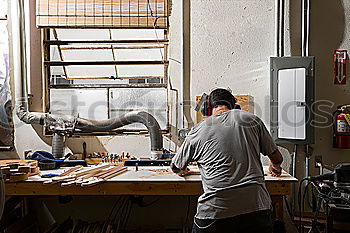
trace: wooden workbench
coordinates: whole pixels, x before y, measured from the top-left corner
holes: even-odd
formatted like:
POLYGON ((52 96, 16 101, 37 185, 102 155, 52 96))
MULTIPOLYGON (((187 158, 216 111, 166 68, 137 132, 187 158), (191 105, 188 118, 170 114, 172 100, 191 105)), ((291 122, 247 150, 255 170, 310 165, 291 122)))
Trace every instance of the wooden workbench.
MULTIPOLYGON (((130 167, 128 171, 96 186, 88 187, 73 186, 63 187, 58 183, 54 184, 44 185, 43 181, 47 179, 36 176, 32 176, 26 182, 10 183, 6 183, 6 195, 11 196, 15 195, 26 196, 70 195, 157 195, 201 195, 203 192, 201 182, 201 177, 198 175, 192 175, 184 177, 179 176, 170 172, 157 172, 159 169, 164 170, 168 167, 140 167, 139 171, 135 171, 135 167, 130 167)), ((266 184, 268 190, 272 198, 276 216, 276 219, 283 219, 283 196, 291 194, 291 184, 297 180, 284 171, 281 177, 277 177, 265 176, 266 184)), ((46 171, 41 174, 50 173, 57 173, 57 171, 46 171)))

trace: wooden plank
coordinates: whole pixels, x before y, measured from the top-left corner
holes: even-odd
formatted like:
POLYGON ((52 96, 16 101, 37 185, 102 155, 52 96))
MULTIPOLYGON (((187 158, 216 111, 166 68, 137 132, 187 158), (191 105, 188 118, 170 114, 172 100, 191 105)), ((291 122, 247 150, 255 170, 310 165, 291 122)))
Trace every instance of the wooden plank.
POLYGON ((34 160, 22 160, 18 159, 16 160, 0 160, 0 168, 3 174, 6 174, 5 178, 5 182, 13 182, 22 181, 28 179, 29 176, 31 176, 35 175, 39 173, 38 161, 34 160))
MULTIPOLYGON (((135 182, 122 181, 120 182, 105 182, 95 186, 89 187, 81 187, 76 185, 65 187, 61 187, 60 184, 45 185, 41 182, 29 182, 7 183, 6 186, 6 195, 84 195, 200 195, 203 193, 201 181, 194 182, 178 181, 171 182, 167 181, 143 181, 135 182)), ((281 196, 290 194, 290 182, 285 182, 277 181, 275 182, 266 182, 266 186, 270 194, 270 195, 281 196)))
POLYGON ((36 167, 38 166, 38 161, 34 160, 27 160, 15 159, 13 160, 0 160, 0 166, 6 166, 11 164, 15 164, 23 166, 29 166, 27 165, 31 166, 36 167))
POLYGON ((242 110, 252 113, 254 113, 254 100, 252 96, 250 95, 234 95, 237 101, 238 102, 236 103, 240 105, 242 110))
MULTIPOLYGON (((254 113, 254 100, 252 96, 250 95, 245 95, 241 94, 243 95, 234 95, 237 101, 237 105, 238 103, 240 105, 242 110, 252 113, 254 113)), ((200 111, 198 112, 196 112, 196 123, 198 123, 204 119, 207 118, 202 115, 200 111)), ((198 103, 201 97, 202 96, 196 96, 196 103, 198 103)))
POLYGON ((71 186, 63 187, 59 184, 45 185, 40 182, 21 182, 17 183, 10 183, 6 184, 6 195, 24 195, 28 196, 37 195, 200 195, 202 192, 202 186, 200 182, 105 182, 92 187, 71 186))
POLYGON ((270 182, 266 181, 266 186, 271 196, 272 195, 290 195, 291 193, 291 183, 289 182, 278 181, 274 182, 270 182))

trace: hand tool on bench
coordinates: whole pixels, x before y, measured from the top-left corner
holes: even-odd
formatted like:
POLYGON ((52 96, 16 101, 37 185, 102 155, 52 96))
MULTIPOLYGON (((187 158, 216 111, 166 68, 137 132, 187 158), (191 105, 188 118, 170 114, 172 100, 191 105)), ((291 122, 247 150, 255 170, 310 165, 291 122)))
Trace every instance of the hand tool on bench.
POLYGON ((92 178, 98 175, 102 175, 109 172, 109 171, 113 169, 111 166, 106 169, 101 171, 95 171, 90 173, 83 176, 81 176, 74 180, 69 182, 63 183, 62 182, 61 186, 67 186, 75 184, 79 185, 90 180, 94 180, 90 178, 92 178))
MULTIPOLYGON (((74 167, 69 169, 66 171, 56 176, 57 177, 62 177, 70 175, 72 173, 77 171, 83 167, 82 165, 78 165, 74 167)), ((51 184, 55 182, 51 179, 43 182, 45 183, 43 184, 51 184)))
POLYGON ((58 177, 66 176, 76 171, 80 170, 83 166, 82 165, 78 165, 74 167, 69 169, 70 170, 68 170, 64 172, 57 176, 60 176, 58 177))
POLYGON ((88 170, 82 171, 76 173, 72 173, 68 175, 60 177, 55 177, 52 179, 54 183, 55 182, 60 182, 69 180, 73 179, 77 179, 79 177, 90 174, 95 174, 110 166, 109 164, 105 165, 104 165, 93 168, 88 170))
POLYGON ((60 185, 63 187, 66 186, 75 185, 73 184, 79 185, 90 182, 96 180, 96 177, 102 176, 106 174, 110 174, 114 172, 115 171, 121 169, 118 167, 110 167, 106 169, 105 170, 92 172, 86 175, 78 177, 78 178, 74 180, 70 180, 69 182, 64 182, 60 185))
POLYGON ((112 170, 102 175, 97 176, 95 180, 86 182, 87 183, 82 183, 81 186, 83 187, 96 185, 100 183, 118 175, 127 171, 128 170, 127 167, 117 167, 109 170, 112 170))

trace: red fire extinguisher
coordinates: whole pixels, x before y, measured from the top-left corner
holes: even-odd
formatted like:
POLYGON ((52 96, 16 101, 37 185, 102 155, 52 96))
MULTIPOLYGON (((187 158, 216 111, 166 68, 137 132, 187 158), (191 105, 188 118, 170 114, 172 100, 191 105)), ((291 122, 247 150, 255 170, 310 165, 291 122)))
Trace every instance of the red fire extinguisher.
POLYGON ((343 149, 350 149, 350 105, 345 105, 347 106, 341 106, 334 114, 334 120, 335 118, 334 126, 333 147, 343 149))

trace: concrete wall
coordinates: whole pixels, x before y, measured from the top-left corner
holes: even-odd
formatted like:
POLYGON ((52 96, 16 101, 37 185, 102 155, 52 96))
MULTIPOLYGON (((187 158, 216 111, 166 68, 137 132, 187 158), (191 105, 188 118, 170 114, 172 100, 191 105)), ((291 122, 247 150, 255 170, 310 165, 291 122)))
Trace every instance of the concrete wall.
MULTIPOLYGON (((170 50, 170 66, 169 70, 172 86, 179 91, 179 95, 174 91, 170 91, 170 100, 173 111, 171 116, 172 134, 164 139, 165 148, 175 150, 176 146, 172 141, 176 141, 176 128, 180 128, 195 120, 193 108, 185 110, 190 113, 183 122, 181 99, 184 94, 194 107, 195 96, 207 92, 216 87, 223 87, 232 89, 235 94, 251 94, 254 98, 255 113, 263 119, 265 123, 269 124, 269 57, 275 55, 275 1, 241 0, 192 0, 183 6, 181 0, 175 0, 171 17, 170 50), (181 30, 183 21, 190 27, 181 30), (182 91, 183 77, 187 87, 182 91), (180 102, 178 106, 174 106, 178 97, 180 102), (174 122, 177 117, 179 122, 174 122), (186 50, 182 51, 183 46, 186 50)), ((333 85, 333 50, 340 48, 346 49, 350 44, 350 38, 347 32, 350 20, 346 15, 350 10, 350 2, 344 1, 330 2, 326 0, 312 2, 310 55, 316 56, 316 100, 325 100, 333 102, 333 106, 322 106, 323 111, 332 112, 336 105, 348 103, 349 94, 348 85, 342 87, 333 85)), ((88 152, 99 151, 106 151, 116 153, 126 151, 138 156, 148 156, 149 150, 149 138, 142 136, 119 136, 117 137, 94 137, 69 139, 67 145, 70 150, 76 153, 82 152, 82 142, 87 141, 88 152)), ((30 91, 33 96, 31 109, 35 111, 42 111, 41 80, 41 68, 40 31, 35 28, 34 7, 34 0, 30 3, 31 10, 30 37, 31 41, 30 54, 30 70, 31 82, 30 91)), ((50 139, 42 136, 42 128, 24 125, 15 117, 16 126, 15 141, 17 152, 21 158, 24 150, 50 150, 50 139)), ((349 160, 348 150, 331 149, 332 132, 329 126, 316 129, 316 142, 314 146, 314 155, 322 155, 325 163, 332 165, 349 160)), ((286 22, 286 55, 300 55, 300 4, 294 1, 287 5, 287 15, 290 15, 290 20, 286 22)), ((328 113, 327 123, 331 118, 328 113)), ((303 158, 302 152, 300 156, 302 162, 303 158)), ((286 151, 284 156, 289 157, 286 151)), ((320 115, 319 120, 324 119, 320 115)))
MULTIPOLYGON (((321 111, 326 111, 333 112, 337 106, 350 103, 349 81, 346 86, 337 86, 333 84, 333 52, 337 49, 343 49, 350 50, 350 20, 349 16, 350 10, 350 2, 345 0, 332 2, 323 0, 321 1, 313 2, 312 6, 311 21, 312 25, 310 39, 310 55, 316 56, 316 100, 320 101, 318 114, 321 114, 321 111), (321 105, 326 105, 322 109, 321 105), (323 104, 328 102, 330 104, 323 104)), ((315 132, 315 148, 314 155, 321 155, 324 163, 333 166, 342 162, 350 162, 350 157, 349 150, 335 149, 331 148, 332 140, 332 128, 327 124, 320 123, 315 132)), ((327 116, 327 122, 332 122, 331 116, 327 116)), ((320 119, 322 121, 326 119, 320 119)))

